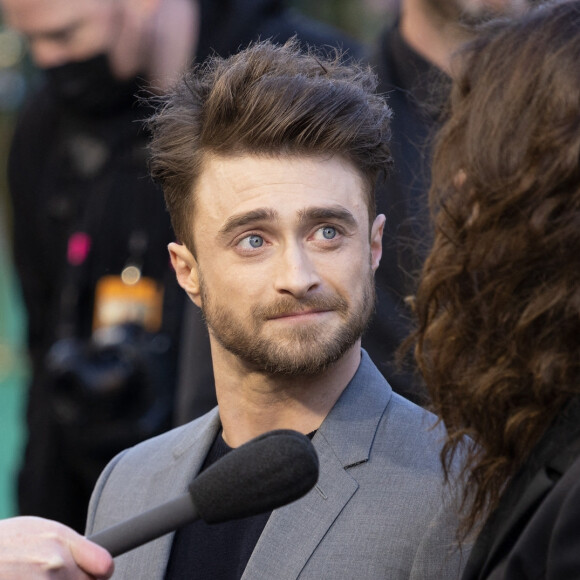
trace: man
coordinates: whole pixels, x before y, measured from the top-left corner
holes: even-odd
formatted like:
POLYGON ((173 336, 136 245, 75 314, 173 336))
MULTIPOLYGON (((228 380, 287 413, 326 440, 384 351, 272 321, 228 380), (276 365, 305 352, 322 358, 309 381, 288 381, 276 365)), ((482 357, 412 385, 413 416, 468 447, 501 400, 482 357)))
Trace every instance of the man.
POLYGON ((214 51, 225 56, 253 39, 273 37, 283 41, 295 34, 308 43, 331 45, 341 39, 334 31, 295 15, 277 0, 0 0, 4 20, 27 37, 33 59, 48 79, 25 106, 16 129, 10 159, 10 186, 14 210, 15 260, 23 290, 29 321, 29 345, 33 367, 27 418, 29 437, 19 483, 19 511, 59 520, 82 530, 89 496, 100 470, 119 450, 171 426, 176 338, 179 332, 182 303, 170 298, 178 290, 164 247, 174 238, 161 196, 147 176, 146 137, 141 121, 151 113, 146 105, 136 103, 135 93, 141 87, 162 93, 193 59, 201 60, 214 51), (172 307, 161 309, 164 297, 172 307))
POLYGON ((57 522, 46 520, 41 518, 25 516, 0 520, 0 577, 4 580, 32 580, 53 579, 83 580, 89 578, 104 580, 111 577, 114 569, 113 560, 106 550, 81 536, 73 530, 57 522))
POLYGON ((104 470, 91 499, 87 531, 91 534, 180 494, 195 475, 233 448, 262 433, 279 428, 291 428, 311 436, 320 460, 319 484, 300 501, 260 516, 212 526, 197 522, 116 559, 118 577, 187 578, 194 573, 202 578, 344 578, 435 579, 456 578, 460 568, 459 554, 454 550, 455 508, 447 502, 438 463, 440 430, 431 430, 433 416, 394 393, 361 347, 361 335, 374 309, 374 273, 379 264, 384 216, 375 214, 373 189, 392 161, 388 147, 390 111, 382 98, 374 94, 375 80, 369 71, 312 53, 303 54, 292 41, 281 47, 264 41, 228 59, 215 58, 186 75, 152 121, 152 172, 162 185, 178 240, 168 246, 179 284, 202 311, 210 336, 218 406, 201 418, 122 453, 104 470))
MULTIPOLYGON (((430 241, 427 196, 430 168, 430 141, 440 119, 449 86, 449 73, 452 55, 462 42, 473 36, 478 25, 497 15, 513 17, 525 11, 532 0, 402 0, 399 18, 381 34, 371 59, 379 79, 378 92, 388 95, 389 105, 393 111, 391 147, 395 168, 377 194, 378 211, 386 215, 382 265, 377 274, 377 311, 363 339, 363 345, 395 391, 420 404, 426 404, 425 388, 410 359, 400 369, 395 362, 395 353, 410 331, 411 312, 404 299, 413 293, 416 279, 430 241)), ((198 313, 190 306, 185 311, 186 320, 181 351, 178 381, 180 403, 177 410, 177 422, 185 422, 211 408, 216 402, 205 387, 213 378, 207 363, 209 352, 204 325, 198 313)))
POLYGON ((381 34, 372 60, 380 81, 378 91, 387 95, 393 112, 391 147, 395 169, 377 196, 378 211, 386 215, 383 262, 377 274, 377 312, 363 341, 363 345, 396 391, 417 402, 424 402, 424 389, 412 366, 405 366, 402 373, 394 364, 396 352, 401 342, 410 332, 411 313, 404 299, 414 293, 415 281, 427 251, 431 237, 428 216, 427 192, 429 184, 431 139, 438 125, 450 85, 449 77, 452 55, 462 43, 473 36, 478 25, 495 16, 515 17, 527 9, 533 0, 402 0, 399 18, 381 34))

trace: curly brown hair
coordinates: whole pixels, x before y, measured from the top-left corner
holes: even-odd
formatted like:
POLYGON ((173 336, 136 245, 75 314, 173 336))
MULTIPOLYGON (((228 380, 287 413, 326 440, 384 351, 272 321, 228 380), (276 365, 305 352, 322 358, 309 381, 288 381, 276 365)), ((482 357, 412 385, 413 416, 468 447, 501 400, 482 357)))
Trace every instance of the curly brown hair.
POLYGON ((281 45, 266 41, 255 43, 229 58, 214 56, 186 73, 171 92, 161 99, 159 110, 148 122, 153 135, 150 147, 152 175, 162 186, 176 235, 193 251, 192 220, 194 214, 195 186, 207 154, 234 155, 248 154, 269 156, 282 154, 343 157, 357 169, 367 187, 369 218, 374 220, 375 208, 374 190, 378 179, 390 171, 392 159, 389 147, 391 110, 382 96, 375 94, 376 76, 369 67, 358 64, 339 51, 329 56, 303 46, 294 38, 281 45))
POLYGON ((580 71, 580 1, 568 1, 542 6, 519 19, 492 23, 461 52, 450 103, 450 116, 439 133, 434 153, 430 200, 436 235, 413 302, 419 326, 414 336, 416 357, 437 414, 445 424, 448 434, 441 456, 447 474, 454 457, 463 452, 463 537, 496 507, 502 491, 569 397, 580 392, 580 71))

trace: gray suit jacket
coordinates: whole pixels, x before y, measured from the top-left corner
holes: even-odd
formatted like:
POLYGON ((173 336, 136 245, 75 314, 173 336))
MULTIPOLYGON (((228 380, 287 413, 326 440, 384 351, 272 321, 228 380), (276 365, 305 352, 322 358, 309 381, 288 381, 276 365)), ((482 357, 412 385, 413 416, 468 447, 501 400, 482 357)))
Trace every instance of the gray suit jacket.
MULTIPOLYGON (((364 351, 359 369, 313 438, 320 462, 320 478, 314 489, 301 499, 272 513, 248 563, 242 580, 340 579, 441 580, 458 578, 463 559, 455 547, 456 509, 443 486, 439 458, 441 430, 430 430, 433 416, 394 393, 364 351)), ((186 491, 188 483, 198 471, 220 427, 218 408, 200 418, 121 453, 104 470, 94 490, 89 509, 87 533, 92 533, 149 509, 186 491)), ((155 580, 163 578, 170 552, 173 535, 169 534, 117 558, 114 578, 155 580)))

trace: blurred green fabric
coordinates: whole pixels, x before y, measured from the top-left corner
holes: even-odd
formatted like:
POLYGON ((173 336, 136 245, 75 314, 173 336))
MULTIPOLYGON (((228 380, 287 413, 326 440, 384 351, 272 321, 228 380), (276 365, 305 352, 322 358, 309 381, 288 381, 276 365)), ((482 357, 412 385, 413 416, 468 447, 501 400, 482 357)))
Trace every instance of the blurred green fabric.
MULTIPOLYGON (((23 447, 24 426, 24 398, 27 369, 24 343, 25 337, 25 317, 6 242, 5 228, 0 234, 0 518, 16 515, 16 476, 23 447)), ((0 224, 4 225, 4 220, 0 219, 0 224)))

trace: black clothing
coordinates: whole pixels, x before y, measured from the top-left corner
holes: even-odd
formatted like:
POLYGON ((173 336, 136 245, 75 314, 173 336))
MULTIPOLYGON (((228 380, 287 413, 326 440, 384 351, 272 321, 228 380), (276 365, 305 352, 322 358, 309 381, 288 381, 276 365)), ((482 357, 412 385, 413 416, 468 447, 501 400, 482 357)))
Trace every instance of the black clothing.
MULTIPOLYGON (((165 576, 165 580, 186 580, 193 577, 226 580, 240 580, 248 562, 271 513, 270 512, 217 524, 206 524, 202 519, 187 525, 175 533, 165 576)), ((231 450, 222 437, 220 432, 216 438, 200 471, 204 470, 231 450)))
MULTIPOLYGON (((176 348, 185 297, 175 282, 167 254, 167 244, 174 239, 161 192, 148 176, 146 153, 147 135, 140 122, 150 114, 146 104, 134 104, 89 115, 67 107, 44 85, 31 97, 19 117, 9 161, 9 178, 14 210, 15 260, 28 313, 29 347, 33 369, 27 410, 28 438, 25 458, 19 478, 19 512, 58 520, 83 531, 88 500, 97 474, 118 451, 170 426, 173 403, 176 348), (104 275, 119 275, 129 262, 138 264, 143 275, 163 285, 166 304, 160 334, 135 339, 130 352, 94 352, 74 343, 66 359, 76 364, 80 352, 86 357, 73 382, 68 375, 66 397, 62 392, 62 352, 51 352, 52 360, 61 371, 58 382, 48 371, 46 357, 57 338, 91 339, 95 286, 104 275), (113 399, 102 389, 92 389, 76 380, 81 373, 94 379, 93 364, 109 365, 111 356, 116 357, 117 367, 124 371, 128 355, 146 389, 119 390, 113 399), (70 242, 76 238, 83 241, 78 248, 70 242), (125 421, 119 415, 120 408, 126 410, 125 421)), ((258 38, 284 41, 297 33, 298 38, 314 45, 342 44, 356 48, 333 30, 291 12, 281 0, 201 0, 201 26, 196 58, 199 62, 213 52, 226 56, 258 38)))
POLYGON ((463 574, 462 580, 577 580, 580 576, 580 450, 580 397, 574 397, 559 415, 533 450, 530 456, 506 489, 497 508, 487 521, 475 544, 463 574))
POLYGON ((84 60, 65 63, 57 66, 44 69, 44 74, 50 87, 56 98, 63 106, 80 114, 89 116, 106 115, 131 107, 135 99, 135 95, 139 88, 139 76, 124 80, 117 79, 111 68, 108 55, 104 52, 84 60))
POLYGON ((409 334, 411 314, 403 299, 414 292, 414 281, 429 248, 431 237, 427 197, 430 179, 431 139, 437 127, 442 108, 450 89, 450 80, 445 74, 414 51, 405 41, 396 25, 385 31, 379 40, 378 49, 372 61, 379 79, 379 92, 388 96, 388 102, 393 112, 391 127, 391 150, 394 160, 394 174, 376 191, 377 211, 386 215, 381 263, 376 273, 377 309, 369 328, 363 337, 363 346, 396 392, 418 403, 424 403, 424 390, 418 378, 411 371, 397 372, 394 363, 394 354, 401 342, 409 334))
MULTIPOLYGON (((61 397, 58 407, 54 389, 63 386, 52 381, 46 360, 48 351, 58 338, 89 339, 92 329, 93 291, 98 280, 108 274, 119 274, 132 257, 139 258, 143 275, 160 282, 169 277, 166 247, 173 237, 162 197, 147 175, 146 136, 138 123, 147 113, 143 107, 128 108, 113 115, 99 118, 80 117, 61 107, 48 90, 41 90, 23 109, 16 131, 10 157, 10 186, 14 211, 15 261, 19 273, 28 316, 28 341, 33 368, 27 408, 28 442, 19 481, 19 512, 56 519, 82 532, 89 497, 96 478, 108 460, 119 450, 170 426, 170 409, 166 409, 150 429, 139 424, 142 418, 126 416, 124 420, 134 425, 125 429, 122 418, 113 424, 109 408, 100 413, 94 392, 88 393, 83 402, 61 397), (76 233, 86 236, 91 247, 84 260, 74 266, 66 256, 70 251, 70 241, 76 233), (145 247, 136 255, 132 238, 140 235, 145 247)), ((142 401, 128 401, 128 405, 139 409, 142 401)), ((171 390, 172 380, 168 376, 167 385, 171 390)))

